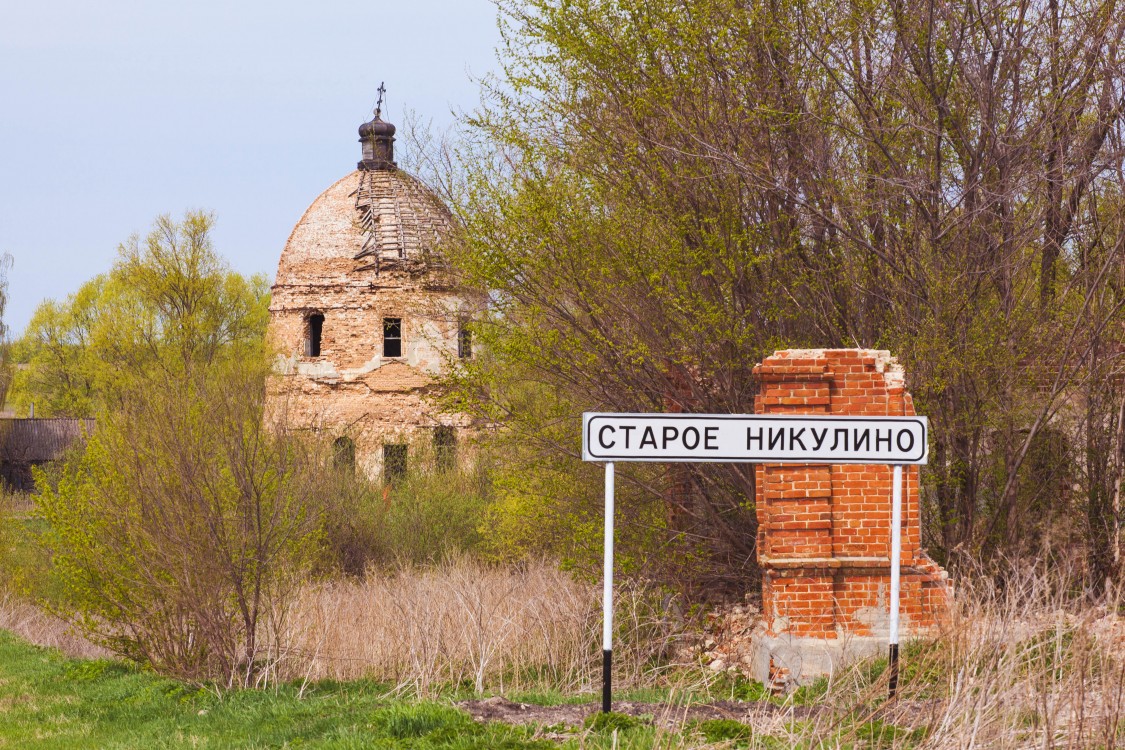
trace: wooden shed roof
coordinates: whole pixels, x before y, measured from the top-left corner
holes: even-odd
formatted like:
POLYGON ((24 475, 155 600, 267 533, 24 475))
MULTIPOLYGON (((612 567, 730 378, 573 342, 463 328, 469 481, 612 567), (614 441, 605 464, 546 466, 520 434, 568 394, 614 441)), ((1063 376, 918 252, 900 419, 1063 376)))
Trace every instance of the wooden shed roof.
POLYGON ((57 459, 75 442, 84 440, 86 435, 93 431, 95 424, 94 419, 62 418, 0 419, 0 461, 15 463, 38 463, 57 459))

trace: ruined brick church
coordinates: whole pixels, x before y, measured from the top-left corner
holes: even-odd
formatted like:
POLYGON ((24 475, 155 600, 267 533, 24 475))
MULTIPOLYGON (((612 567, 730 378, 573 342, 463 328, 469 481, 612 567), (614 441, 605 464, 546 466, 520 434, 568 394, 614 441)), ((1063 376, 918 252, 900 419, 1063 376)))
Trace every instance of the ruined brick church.
POLYGON ((425 453, 447 463, 453 460, 465 418, 439 412, 428 399, 437 376, 458 359, 472 356, 472 338, 467 323, 475 310, 471 300, 455 288, 438 246, 451 226, 451 213, 434 192, 415 177, 398 168, 394 159, 395 126, 382 120, 377 107, 374 118, 359 127, 362 158, 356 169, 329 187, 309 207, 293 229, 280 258, 270 306, 270 342, 279 352, 279 364, 269 390, 269 409, 291 428, 314 431, 333 440, 335 461, 352 464, 369 475, 390 478, 405 471, 415 454, 425 453))

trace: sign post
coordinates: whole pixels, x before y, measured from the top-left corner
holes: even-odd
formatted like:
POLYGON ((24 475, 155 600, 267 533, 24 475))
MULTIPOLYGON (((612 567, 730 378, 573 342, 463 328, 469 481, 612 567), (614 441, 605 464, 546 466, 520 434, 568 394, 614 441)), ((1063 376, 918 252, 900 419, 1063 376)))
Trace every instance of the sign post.
POLYGON ((602 712, 612 710, 612 586, 613 564, 614 467, 616 461, 662 462, 725 462, 813 464, 880 464, 893 466, 890 572, 891 584, 889 623, 889 691, 892 698, 897 693, 898 671, 902 500, 903 465, 925 465, 928 455, 928 423, 925 417, 890 417, 660 414, 584 413, 583 418, 583 460, 606 463, 603 610, 603 673, 602 712))
POLYGON ((888 665, 889 673, 889 694, 893 698, 897 692, 898 678, 900 599, 901 538, 902 494, 902 464, 896 464, 893 468, 891 540, 890 596, 888 665))
POLYGON ((603 606, 603 674, 602 711, 607 713, 611 711, 612 697, 612 644, 613 612, 612 603, 613 581, 614 513, 614 465, 612 461, 605 464, 605 518, 604 551, 603 606))

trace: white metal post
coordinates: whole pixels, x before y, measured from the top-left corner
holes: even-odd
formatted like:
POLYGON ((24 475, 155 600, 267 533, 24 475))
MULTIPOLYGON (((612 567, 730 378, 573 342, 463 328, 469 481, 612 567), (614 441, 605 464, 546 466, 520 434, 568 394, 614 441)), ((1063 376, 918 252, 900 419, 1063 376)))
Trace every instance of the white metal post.
POLYGON ((603 596, 603 689, 602 712, 611 712, 612 698, 611 678, 612 674, 613 588, 614 503, 614 462, 607 462, 605 466, 605 510, 603 596))
POLYGON ((897 693, 898 675, 900 602, 900 574, 902 541, 901 537, 903 482, 903 466, 895 464, 893 470, 891 536, 889 638, 889 693, 892 698, 897 693))

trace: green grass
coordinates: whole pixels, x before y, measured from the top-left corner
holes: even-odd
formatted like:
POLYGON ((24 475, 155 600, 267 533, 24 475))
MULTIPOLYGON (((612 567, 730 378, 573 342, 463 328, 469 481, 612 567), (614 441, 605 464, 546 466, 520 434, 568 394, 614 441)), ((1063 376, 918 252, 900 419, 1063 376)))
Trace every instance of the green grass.
POLYGON ((68 659, 56 651, 32 646, 0 629, 0 748, 80 750, 87 748, 404 748, 418 750, 501 750, 598 749, 699 748, 708 741, 707 734, 721 739, 719 747, 730 747, 729 738, 743 736, 736 727, 708 728, 709 732, 690 727, 682 733, 662 731, 648 719, 614 714, 595 714, 585 729, 563 730, 562 743, 542 738, 536 728, 478 723, 452 703, 391 697, 387 686, 363 681, 314 683, 301 692, 297 685, 283 685, 273 689, 217 692, 171 680, 118 661, 68 659))
MULTIPOLYGON (((326 681, 305 686, 283 685, 271 689, 218 692, 172 680, 118 661, 68 659, 56 651, 32 646, 0 629, 0 750, 12 748, 81 750, 85 748, 402 748, 417 750, 610 750, 685 750, 704 747, 779 750, 791 744, 781 738, 755 734, 749 727, 731 720, 691 721, 674 732, 655 727, 650 717, 594 714, 580 730, 560 726, 540 728, 478 723, 451 702, 460 692, 453 689, 443 700, 422 701, 393 695, 388 686, 366 681, 326 681), (555 740, 542 737, 550 730, 555 740)), ((873 721, 861 726, 844 726, 829 745, 843 748, 912 747, 925 739, 925 734, 873 721)), ((719 685, 717 698, 753 689, 738 681, 719 685)), ((656 698, 655 692, 636 691, 633 700, 656 698)), ((567 696, 553 694, 546 703, 568 703, 567 696)))
POLYGON ((448 704, 389 699, 381 686, 363 682, 312 684, 301 697, 296 686, 282 686, 275 690, 229 692, 221 695, 151 674, 118 662, 73 660, 27 644, 0 630, 0 748, 301 748, 455 748, 459 750, 494 748, 511 750, 558 747, 555 743, 534 739, 534 730, 498 724, 479 725, 464 712, 448 704))

